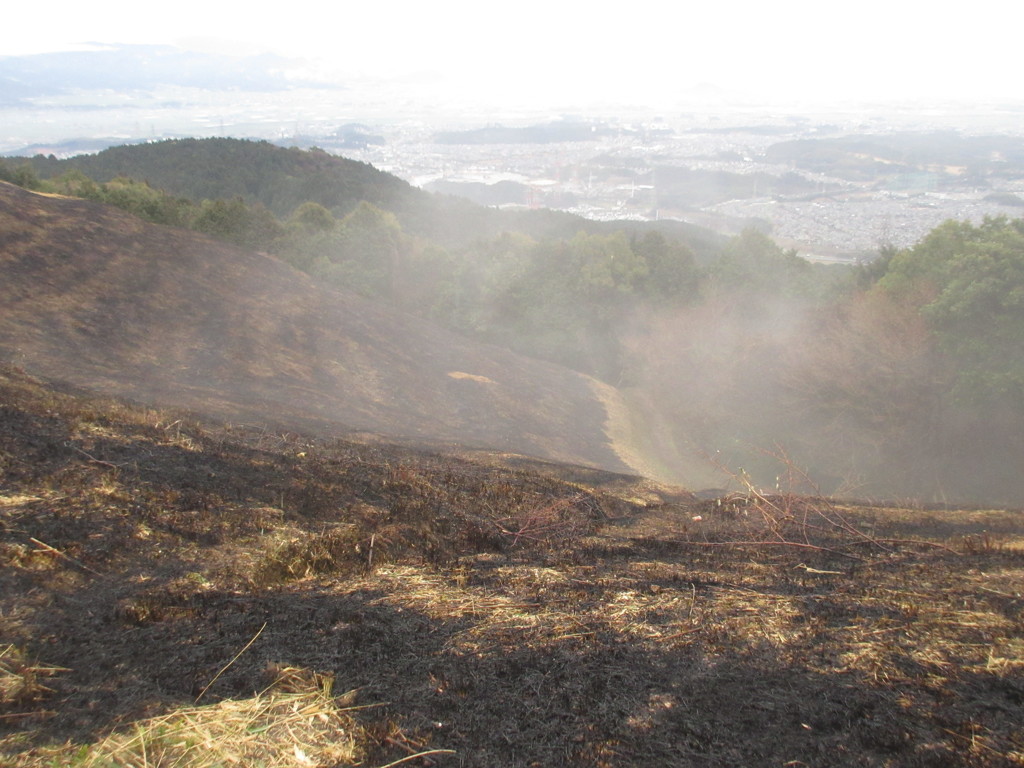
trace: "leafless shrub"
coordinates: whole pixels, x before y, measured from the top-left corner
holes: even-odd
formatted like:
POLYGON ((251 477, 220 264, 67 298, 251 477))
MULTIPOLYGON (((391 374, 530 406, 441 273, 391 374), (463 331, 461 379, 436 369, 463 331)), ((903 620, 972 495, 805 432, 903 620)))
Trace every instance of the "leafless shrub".
POLYGON ((969 555, 985 555, 992 554, 1005 550, 1006 546, 1005 542, 998 539, 988 532, 986 531, 977 534, 967 535, 962 538, 959 543, 959 547, 962 552, 969 555))
POLYGON ((594 524, 585 504, 586 496, 581 495, 546 500, 536 505, 518 509, 509 515, 489 515, 489 521, 506 540, 511 547, 528 542, 550 546, 556 543, 576 538, 590 530, 594 524))
POLYGON ((716 538, 708 543, 748 547, 778 548, 783 547, 841 556, 850 559, 862 559, 853 549, 866 546, 885 552, 892 548, 887 543, 874 537, 868 530, 852 522, 837 504, 821 493, 807 473, 795 464, 780 446, 767 454, 782 465, 774 489, 768 490, 756 485, 746 472, 718 465, 719 469, 728 473, 742 490, 702 502, 701 514, 694 518, 703 523, 706 515, 710 524, 698 529, 706 539, 716 538), (727 518, 727 524, 718 526, 713 525, 717 518, 727 518))

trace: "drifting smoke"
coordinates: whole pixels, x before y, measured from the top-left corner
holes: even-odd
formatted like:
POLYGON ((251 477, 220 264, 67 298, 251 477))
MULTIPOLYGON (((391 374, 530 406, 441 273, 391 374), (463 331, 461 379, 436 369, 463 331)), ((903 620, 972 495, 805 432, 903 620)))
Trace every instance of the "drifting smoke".
MULTIPOLYGON (((787 490, 879 499, 916 499, 927 502, 1021 504, 1024 498, 1018 458, 1024 455, 1019 416, 1006 409, 982 415, 949 398, 954 372, 934 345, 920 314, 868 292, 826 309, 802 301, 744 291, 715 292, 696 306, 644 318, 625 342, 638 371, 636 385, 667 424, 679 446, 689 445, 720 471, 724 482, 743 476, 764 489, 799 478, 800 484, 787 490)), ((680 480, 693 486, 692 476, 680 480)))

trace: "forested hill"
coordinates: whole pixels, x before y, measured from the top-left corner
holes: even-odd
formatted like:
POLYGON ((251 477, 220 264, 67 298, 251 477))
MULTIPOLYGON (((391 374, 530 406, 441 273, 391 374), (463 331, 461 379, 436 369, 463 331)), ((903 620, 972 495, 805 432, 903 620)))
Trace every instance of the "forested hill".
MULTIPOLYGON (((623 223, 594 222, 572 214, 548 210, 504 211, 477 205, 460 198, 430 194, 368 164, 328 154, 324 151, 280 147, 265 141, 215 138, 173 140, 109 148, 97 154, 61 159, 39 155, 27 161, 41 179, 53 179, 75 169, 101 184, 122 176, 146 182, 153 187, 196 202, 241 197, 246 203, 258 203, 280 218, 288 217, 303 203, 312 202, 324 206, 336 216, 345 216, 364 201, 395 214, 406 233, 429 238, 445 247, 461 246, 478 239, 488 239, 510 230, 538 239, 571 237, 581 231, 606 233, 623 227, 623 223)), ((639 232, 657 230, 687 243, 700 257, 719 251, 725 239, 705 229, 680 222, 629 223, 630 228, 639 232)))
POLYGON ((248 202, 259 202, 278 216, 287 216, 303 202, 314 201, 339 213, 348 213, 362 200, 389 209, 407 209, 426 203, 430 196, 394 176, 378 170, 368 164, 330 155, 325 152, 282 148, 265 141, 191 138, 113 147, 93 155, 83 155, 62 160, 40 156, 31 160, 34 169, 41 178, 51 178, 76 168, 96 182, 105 183, 117 177, 126 177, 146 181, 152 186, 192 200, 223 199, 241 196, 248 202))

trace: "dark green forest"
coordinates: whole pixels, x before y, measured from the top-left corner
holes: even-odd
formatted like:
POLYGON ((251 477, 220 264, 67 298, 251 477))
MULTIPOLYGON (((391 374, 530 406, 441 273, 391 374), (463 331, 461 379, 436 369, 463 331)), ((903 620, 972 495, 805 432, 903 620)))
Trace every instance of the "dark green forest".
POLYGON ((947 221, 910 249, 884 251, 872 262, 855 268, 812 265, 753 229, 727 240, 685 224, 602 224, 551 211, 502 211, 418 190, 374 168, 313 150, 282 149, 266 143, 220 139, 175 141, 111 149, 92 156, 61 160, 41 157, 0 163, 0 179, 51 193, 74 195, 115 205, 158 224, 187 228, 276 256, 330 287, 351 290, 485 341, 566 365, 637 394, 657 413, 679 445, 694 446, 739 477, 770 487, 798 468, 804 490, 873 497, 904 495, 935 501, 1022 503, 1024 489, 1024 221, 999 218, 976 224, 947 221))

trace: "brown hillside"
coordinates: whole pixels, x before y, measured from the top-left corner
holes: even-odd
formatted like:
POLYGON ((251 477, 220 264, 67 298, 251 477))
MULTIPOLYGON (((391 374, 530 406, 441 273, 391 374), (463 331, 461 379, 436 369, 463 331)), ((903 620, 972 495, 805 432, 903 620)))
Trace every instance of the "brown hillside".
POLYGON ((302 428, 366 431, 404 439, 458 443, 616 469, 628 468, 609 442, 609 415, 618 394, 575 372, 470 341, 414 317, 351 294, 322 290, 307 276, 269 256, 248 252, 190 232, 147 224, 119 210, 81 200, 43 196, 0 183, 0 360, 9 360, 35 374, 110 395, 189 408, 221 418, 302 428))

